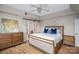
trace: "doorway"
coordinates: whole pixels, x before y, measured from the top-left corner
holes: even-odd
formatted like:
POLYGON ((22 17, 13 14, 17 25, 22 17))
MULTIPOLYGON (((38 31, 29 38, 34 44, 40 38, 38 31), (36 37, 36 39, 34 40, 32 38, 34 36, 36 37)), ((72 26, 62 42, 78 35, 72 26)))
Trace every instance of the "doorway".
POLYGON ((79 17, 76 17, 75 22, 75 46, 78 47, 79 47, 79 17))

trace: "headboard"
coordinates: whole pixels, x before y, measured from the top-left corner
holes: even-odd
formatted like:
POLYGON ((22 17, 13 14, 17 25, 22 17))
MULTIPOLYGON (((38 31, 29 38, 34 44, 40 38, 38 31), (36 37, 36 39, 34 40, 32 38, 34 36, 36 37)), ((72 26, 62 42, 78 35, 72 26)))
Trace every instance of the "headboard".
POLYGON ((45 26, 45 28, 55 28, 59 30, 60 30, 60 32, 64 38, 64 26, 45 26))

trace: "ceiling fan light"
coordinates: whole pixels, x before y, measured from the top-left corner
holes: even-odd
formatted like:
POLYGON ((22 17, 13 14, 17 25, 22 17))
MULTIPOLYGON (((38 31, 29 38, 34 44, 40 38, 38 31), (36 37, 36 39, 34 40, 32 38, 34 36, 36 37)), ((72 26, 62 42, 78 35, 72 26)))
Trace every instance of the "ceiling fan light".
MULTIPOLYGON (((35 10, 39 13, 42 13, 42 11, 47 11, 48 13, 49 10, 45 8, 49 6, 46 4, 37 4, 35 5, 30 5, 35 8, 37 9, 35 10), (36 8, 36 6, 37 6, 37 7, 36 8)), ((34 9, 33 11, 35 11, 34 9)))
POLYGON ((25 12, 25 15, 27 15, 27 12, 25 12))
POLYGON ((40 9, 42 8, 37 8, 37 9, 40 14, 42 10, 40 9))

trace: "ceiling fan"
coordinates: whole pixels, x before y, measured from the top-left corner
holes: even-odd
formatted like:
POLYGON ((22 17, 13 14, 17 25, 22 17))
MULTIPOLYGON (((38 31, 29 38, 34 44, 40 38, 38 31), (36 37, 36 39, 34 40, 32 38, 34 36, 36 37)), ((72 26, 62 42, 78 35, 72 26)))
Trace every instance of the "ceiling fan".
POLYGON ((51 10, 48 9, 48 5, 46 4, 33 4, 35 5, 31 4, 31 7, 36 8, 30 11, 33 12, 37 11, 38 13, 42 13, 42 11, 49 12, 51 10))

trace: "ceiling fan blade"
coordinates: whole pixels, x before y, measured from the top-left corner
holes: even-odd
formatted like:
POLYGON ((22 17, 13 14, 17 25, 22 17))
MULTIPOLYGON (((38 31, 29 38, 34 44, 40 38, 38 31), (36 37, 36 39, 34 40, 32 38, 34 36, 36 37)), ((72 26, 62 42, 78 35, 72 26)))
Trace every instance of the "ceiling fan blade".
POLYGON ((42 8, 42 4, 39 4, 39 7, 42 8))
POLYGON ((48 12, 51 10, 45 9, 41 9, 48 12))
POLYGON ((31 12, 37 11, 37 9, 33 9, 35 10, 31 10, 31 12))
POLYGON ((38 8, 36 5, 32 4, 31 5, 32 7, 37 8, 38 8))
POLYGON ((44 9, 45 8, 48 8, 48 4, 43 4, 44 9))
POLYGON ((39 7, 44 8, 48 8, 48 5, 46 4, 39 4, 39 7))

